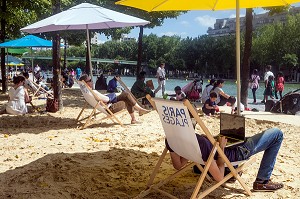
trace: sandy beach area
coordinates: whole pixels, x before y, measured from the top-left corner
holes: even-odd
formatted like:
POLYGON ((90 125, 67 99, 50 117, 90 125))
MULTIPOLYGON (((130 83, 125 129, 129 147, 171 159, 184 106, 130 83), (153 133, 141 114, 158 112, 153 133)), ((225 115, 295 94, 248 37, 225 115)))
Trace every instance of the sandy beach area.
MULTIPOLYGON (((116 198, 123 199, 132 198, 138 195, 146 186, 147 181, 158 159, 164 148, 164 133, 156 111, 140 116, 136 113, 137 118, 142 124, 130 125, 130 117, 126 111, 118 115, 125 127, 115 124, 110 120, 105 120, 100 124, 96 119, 93 124, 82 130, 77 129, 76 118, 84 104, 84 100, 79 89, 63 89, 64 110, 56 113, 35 113, 22 116, 0 115, 0 199, 9 199, 97 199, 116 198)), ((263 115, 258 119, 246 117, 247 137, 252 135, 268 128, 275 127, 282 129, 285 137, 278 157, 272 177, 273 181, 280 181, 284 183, 284 188, 274 193, 256 192, 250 198, 257 199, 268 198, 300 198, 300 163, 299 154, 300 130, 299 126, 284 122, 264 120, 263 115)), ((191 170, 163 187, 164 189, 182 199, 189 198, 199 177, 191 170)), ((219 188, 210 194, 207 198, 247 198, 240 191, 219 188)), ((248 186, 252 189, 252 184, 255 179, 262 154, 256 155, 257 159, 243 174, 243 178, 248 186)), ((201 117, 213 134, 219 134, 219 117, 201 117)), ((162 178, 174 171, 168 154, 162 165, 158 178, 162 178)), ((46 99, 35 99, 32 103, 45 110, 46 99)), ((150 199, 159 198, 167 198, 155 192, 145 197, 150 199)), ((7 96, 0 94, 0 101, 1 108, 6 101, 7 96)), ((237 182, 229 185, 241 190, 241 186, 237 182)), ((300 123, 300 115, 293 118, 300 123)), ((197 124, 196 131, 201 132, 200 128, 197 124)), ((281 115, 283 120, 288 115, 281 115)), ((204 187, 210 186, 205 182, 204 187)))

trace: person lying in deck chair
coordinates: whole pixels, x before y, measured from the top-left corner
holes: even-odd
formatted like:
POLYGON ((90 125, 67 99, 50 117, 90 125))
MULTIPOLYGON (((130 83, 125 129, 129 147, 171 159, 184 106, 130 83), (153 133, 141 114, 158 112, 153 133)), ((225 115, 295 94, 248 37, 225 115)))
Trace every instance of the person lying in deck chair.
MULTIPOLYGON (((134 109, 138 110, 139 111, 139 115, 142 115, 149 112, 149 111, 139 106, 137 103, 128 92, 122 92, 119 96, 113 95, 117 97, 114 99, 110 99, 111 94, 105 95, 104 95, 95 90, 93 90, 95 94, 97 94, 101 100, 105 103, 116 103, 119 101, 124 101, 126 105, 128 111, 131 117, 131 124, 135 124, 140 123, 140 122, 136 120, 134 113, 134 109)), ((92 88, 93 84, 91 79, 89 76, 85 74, 86 75, 82 75, 79 80, 81 81, 85 81, 86 82, 88 86, 92 88)))
MULTIPOLYGON (((274 191, 283 188, 283 184, 281 183, 272 182, 270 179, 276 161, 276 157, 280 148, 281 144, 283 140, 283 134, 281 130, 277 128, 272 128, 264 131, 251 137, 248 137, 243 144, 225 148, 227 141, 226 137, 219 137, 218 140, 221 148, 224 152, 230 162, 234 162, 248 159, 251 156, 257 153, 264 151, 264 154, 262 159, 260 165, 256 179, 253 184, 253 191, 274 191)), ((217 182, 221 181, 224 177, 224 160, 216 154, 210 168, 209 166, 209 171, 212 176, 217 182)), ((213 146, 206 137, 202 135, 196 134, 197 139, 202 155, 203 161, 206 162, 211 151, 213 146)), ((171 158, 174 168, 178 170, 187 164, 188 160, 180 156, 173 151, 168 144, 166 139, 166 146, 170 153, 171 158)))

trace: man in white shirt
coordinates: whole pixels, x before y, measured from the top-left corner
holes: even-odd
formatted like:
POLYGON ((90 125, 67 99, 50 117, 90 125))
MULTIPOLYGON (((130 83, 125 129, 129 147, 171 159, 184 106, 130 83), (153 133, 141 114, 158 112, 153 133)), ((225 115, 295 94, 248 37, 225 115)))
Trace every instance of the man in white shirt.
POLYGON ((165 82, 166 84, 165 77, 165 63, 161 63, 160 67, 158 67, 157 71, 157 75, 156 75, 158 79, 158 86, 154 92, 156 94, 161 88, 162 90, 162 96, 164 96, 165 88, 165 82))
POLYGON ((275 77, 274 76, 273 72, 271 72, 272 65, 271 67, 271 65, 267 65, 265 69, 266 71, 264 75, 265 90, 264 93, 264 101, 263 99, 262 103, 266 103, 267 99, 268 101, 268 96, 266 92, 266 91, 268 84, 270 75, 271 76, 275 77))
POLYGON ((36 74, 37 73, 41 70, 40 66, 37 64, 34 69, 34 73, 36 74))

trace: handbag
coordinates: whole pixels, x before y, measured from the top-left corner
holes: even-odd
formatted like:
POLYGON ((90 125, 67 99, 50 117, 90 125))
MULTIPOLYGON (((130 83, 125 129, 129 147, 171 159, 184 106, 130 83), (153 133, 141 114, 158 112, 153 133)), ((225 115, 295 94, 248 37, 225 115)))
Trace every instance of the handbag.
POLYGON ((46 106, 46 110, 47 112, 51 112, 55 113, 56 112, 59 110, 58 101, 57 99, 49 98, 47 98, 46 106))

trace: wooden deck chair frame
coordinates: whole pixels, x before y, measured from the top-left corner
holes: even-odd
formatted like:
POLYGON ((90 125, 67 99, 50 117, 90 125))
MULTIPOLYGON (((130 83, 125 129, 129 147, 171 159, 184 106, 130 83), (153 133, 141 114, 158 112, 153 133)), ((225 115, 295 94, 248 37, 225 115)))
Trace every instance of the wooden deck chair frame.
MULTIPOLYGON (((188 164, 170 176, 166 178, 155 184, 153 182, 162 163, 168 151, 166 147, 165 148, 156 165, 153 171, 147 184, 147 189, 141 192, 136 198, 142 198, 144 197, 153 191, 157 191, 171 198, 177 198, 169 193, 160 189, 162 186, 181 174, 192 166, 196 165, 202 172, 197 182, 192 194, 190 198, 203 198, 216 189, 224 184, 228 180, 232 177, 235 177, 240 184, 247 195, 252 195, 251 191, 244 181, 238 173, 255 161, 255 158, 250 158, 249 160, 232 163, 230 162, 219 145, 219 144, 213 137, 208 129, 200 118, 195 110, 188 100, 183 101, 175 103, 183 103, 187 108, 193 116, 202 129, 209 140, 212 144, 213 148, 204 167, 204 169, 199 163, 193 162, 188 164), (216 151, 225 162, 225 166, 229 168, 231 172, 225 176, 223 180, 214 184, 205 190, 200 193, 200 189, 206 177, 210 182, 211 180, 207 174, 210 166, 214 158, 216 151), (234 168, 233 165, 239 165, 238 168, 234 168)), ((147 94, 147 98, 153 107, 157 110, 154 100, 147 94)), ((154 99, 156 100, 161 100, 163 99, 154 99)))
POLYGON ((129 93, 138 104, 139 106, 144 107, 140 101, 141 99, 142 101, 142 98, 138 98, 138 99, 133 95, 131 91, 121 79, 120 77, 117 77, 117 80, 120 84, 125 90, 125 91, 129 93))
POLYGON ((54 98, 53 94, 46 90, 40 85, 39 85, 35 82, 30 79, 26 79, 29 81, 37 88, 34 92, 33 88, 29 89, 33 92, 33 97, 37 97, 41 94, 38 94, 42 92, 42 94, 47 94, 49 97, 54 98))
POLYGON ((80 86, 80 82, 84 85, 93 96, 96 101, 97 102, 95 106, 93 106, 87 102, 86 98, 85 101, 85 103, 79 114, 76 119, 76 122, 79 123, 84 122, 79 128, 79 129, 83 129, 87 127, 87 125, 91 122, 92 118, 101 113, 105 114, 105 116, 100 119, 98 119, 98 121, 102 121, 103 120, 108 119, 112 120, 112 122, 120 124, 123 128, 124 127, 123 123, 116 117, 116 115, 126 110, 124 109, 116 113, 112 113, 112 112, 109 108, 94 92, 84 81, 79 81, 75 80, 78 85, 80 86), (86 106, 91 105, 93 108, 92 112, 86 117, 85 117, 81 119, 80 118, 83 113, 83 111, 88 107, 86 106))

